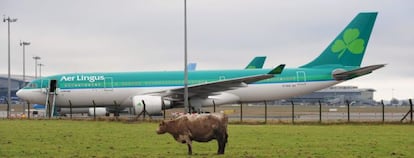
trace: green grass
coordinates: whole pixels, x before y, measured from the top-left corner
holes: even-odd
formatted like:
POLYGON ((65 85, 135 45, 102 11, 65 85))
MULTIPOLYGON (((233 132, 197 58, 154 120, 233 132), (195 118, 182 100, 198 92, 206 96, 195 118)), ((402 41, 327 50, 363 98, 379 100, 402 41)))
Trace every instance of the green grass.
MULTIPOLYGON (((224 156, 216 156, 217 147, 216 140, 208 143, 193 143, 193 157, 315 157, 406 157, 412 157, 414 153, 414 125, 394 125, 342 124, 340 125, 229 125, 229 141, 224 156)), ((177 143, 169 134, 157 135, 155 131, 158 125, 157 123, 136 123, 80 121, 60 120, 0 120, 0 157, 187 157, 187 146, 177 143)))

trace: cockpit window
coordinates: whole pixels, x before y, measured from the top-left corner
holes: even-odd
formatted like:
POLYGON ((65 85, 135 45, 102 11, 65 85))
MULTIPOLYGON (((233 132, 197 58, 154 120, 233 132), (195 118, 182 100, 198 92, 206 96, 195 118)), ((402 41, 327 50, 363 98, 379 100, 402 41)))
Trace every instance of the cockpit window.
POLYGON ((37 88, 37 84, 35 83, 29 83, 25 86, 28 88, 37 88))
POLYGON ((37 84, 36 83, 32 83, 31 89, 32 88, 37 88, 37 84))

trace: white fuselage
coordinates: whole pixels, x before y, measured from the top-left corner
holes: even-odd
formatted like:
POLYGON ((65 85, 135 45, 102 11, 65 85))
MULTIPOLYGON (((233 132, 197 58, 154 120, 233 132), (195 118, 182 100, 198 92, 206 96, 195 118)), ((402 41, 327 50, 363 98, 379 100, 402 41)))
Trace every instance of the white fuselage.
MULTIPOLYGON (((225 91, 218 95, 208 97, 215 100, 215 104, 221 105, 222 104, 226 104, 238 102, 249 102, 289 98, 309 93, 332 86, 341 82, 338 81, 316 81, 312 82, 300 82, 264 84, 251 84, 246 87, 225 91)), ((177 88, 175 87, 152 87, 150 88, 114 88, 109 90, 107 89, 67 89, 63 90, 57 89, 56 105, 62 107, 68 107, 71 103, 73 107, 92 107, 94 101, 97 106, 107 106, 117 104, 123 107, 127 107, 132 105, 132 96, 142 95, 151 92, 171 88, 177 88)), ((18 92, 18 96, 33 104, 45 104, 46 100, 46 89, 23 89, 18 92)), ((210 100, 206 100, 201 104, 206 105, 211 105, 210 100)))

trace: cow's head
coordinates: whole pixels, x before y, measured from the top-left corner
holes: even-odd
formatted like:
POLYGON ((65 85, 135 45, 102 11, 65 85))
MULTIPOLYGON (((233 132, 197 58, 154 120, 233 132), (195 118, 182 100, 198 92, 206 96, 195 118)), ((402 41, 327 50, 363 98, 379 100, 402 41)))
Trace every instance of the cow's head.
POLYGON ((158 133, 156 134, 163 134, 167 132, 167 126, 165 121, 161 121, 161 123, 160 123, 158 128, 156 132, 158 133))

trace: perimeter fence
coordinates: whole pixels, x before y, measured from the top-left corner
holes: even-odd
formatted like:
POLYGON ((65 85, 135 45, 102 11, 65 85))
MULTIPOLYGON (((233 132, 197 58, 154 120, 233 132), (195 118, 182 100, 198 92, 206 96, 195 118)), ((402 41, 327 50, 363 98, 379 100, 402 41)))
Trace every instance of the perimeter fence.
MULTIPOLYGON (((359 122, 367 122, 390 123, 394 122, 413 123, 413 105, 411 99, 409 99, 409 105, 386 105, 382 102, 377 105, 361 105, 355 104, 351 101, 346 101, 345 104, 339 105, 331 105, 318 100, 313 104, 304 103, 291 100, 282 105, 266 101, 253 103, 244 103, 222 106, 204 108, 205 111, 212 112, 225 112, 229 117, 232 122, 258 123, 305 123, 307 122, 312 123, 359 122)), ((181 113, 183 109, 176 109, 171 113, 181 113)))
MULTIPOLYGON (((329 123, 364 122, 389 123, 413 123, 413 104, 410 98, 407 105, 386 105, 382 102, 377 105, 358 105, 351 101, 347 101, 343 104, 337 105, 331 105, 322 101, 316 101, 312 104, 304 103, 293 100, 289 100, 283 104, 276 104, 273 102, 267 101, 252 103, 245 103, 217 106, 203 108, 203 112, 221 112, 227 114, 231 122, 248 123, 329 123)), ((170 119, 185 112, 183 108, 174 108, 165 111, 165 116, 161 115, 148 117, 137 117, 137 113, 122 113, 119 115, 112 114, 108 116, 93 116, 87 113, 77 113, 54 117, 50 119, 98 119, 103 120, 107 119, 124 120, 157 120, 170 119)), ((10 105, 10 112, 8 117, 6 105, 0 103, 0 118, 7 119, 7 118, 18 119, 22 118, 27 119, 48 119, 45 112, 41 110, 27 110, 27 104, 14 104, 10 105)), ((132 108, 130 111, 134 111, 132 108)))

